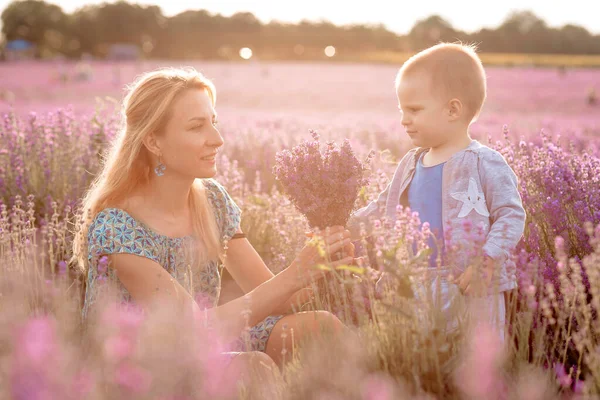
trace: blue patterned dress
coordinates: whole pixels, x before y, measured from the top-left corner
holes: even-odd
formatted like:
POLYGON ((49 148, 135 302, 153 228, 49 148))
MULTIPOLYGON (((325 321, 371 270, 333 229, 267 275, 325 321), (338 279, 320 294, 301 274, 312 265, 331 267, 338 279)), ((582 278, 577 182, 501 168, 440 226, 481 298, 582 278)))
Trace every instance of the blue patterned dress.
MULTIPOLYGON (((84 321, 94 304, 103 281, 110 280, 118 286, 122 302, 133 302, 131 296, 118 279, 114 270, 98 262, 102 255, 121 253, 129 253, 150 259, 158 263, 166 270, 197 300, 202 308, 215 307, 219 300, 221 284, 220 268, 218 261, 211 261, 202 266, 198 265, 197 254, 194 250, 194 236, 174 238, 158 234, 123 210, 116 208, 108 208, 99 212, 92 221, 88 231, 88 261, 89 265, 85 298, 82 314, 84 321)), ((213 179, 202 180, 209 200, 213 208, 222 239, 222 245, 234 235, 240 223, 241 211, 223 187, 213 179)), ((274 326, 283 316, 270 316, 249 330, 249 340, 237 340, 235 351, 265 351, 267 341, 274 326)))

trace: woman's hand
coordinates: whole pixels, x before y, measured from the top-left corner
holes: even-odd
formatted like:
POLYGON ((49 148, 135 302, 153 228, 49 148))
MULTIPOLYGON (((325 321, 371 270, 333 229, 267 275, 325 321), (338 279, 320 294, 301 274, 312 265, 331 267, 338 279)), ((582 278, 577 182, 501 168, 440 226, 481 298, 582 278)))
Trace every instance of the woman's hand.
POLYGON ((327 269, 321 267, 324 266, 334 268, 341 265, 348 265, 353 263, 354 259, 354 247, 350 239, 350 232, 339 225, 327 229, 319 234, 306 235, 311 237, 310 241, 306 244, 288 269, 295 271, 299 279, 298 284, 299 289, 308 285, 311 281, 319 279, 323 276, 327 269))

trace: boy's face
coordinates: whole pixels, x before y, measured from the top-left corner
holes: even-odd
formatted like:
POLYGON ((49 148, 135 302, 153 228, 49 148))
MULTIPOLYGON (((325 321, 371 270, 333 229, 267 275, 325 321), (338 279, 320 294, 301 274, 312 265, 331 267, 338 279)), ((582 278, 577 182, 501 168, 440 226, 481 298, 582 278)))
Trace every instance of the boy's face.
POLYGON ((397 93, 399 106, 402 116, 402 123, 415 146, 424 147, 437 147, 444 144, 449 138, 449 133, 450 123, 448 119, 448 102, 444 101, 441 93, 436 93, 435 88, 432 88, 431 80, 426 74, 416 73, 410 73, 403 76, 399 83, 397 93))

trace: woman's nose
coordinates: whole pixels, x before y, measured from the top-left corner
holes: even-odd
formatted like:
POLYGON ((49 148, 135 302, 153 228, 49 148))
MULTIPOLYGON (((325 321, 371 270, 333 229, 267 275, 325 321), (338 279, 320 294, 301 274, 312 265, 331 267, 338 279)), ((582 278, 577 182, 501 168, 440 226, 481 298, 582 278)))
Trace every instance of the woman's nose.
POLYGON ((213 131, 209 141, 209 145, 213 147, 220 147, 224 144, 224 140, 218 129, 216 127, 212 129, 214 130, 213 131))

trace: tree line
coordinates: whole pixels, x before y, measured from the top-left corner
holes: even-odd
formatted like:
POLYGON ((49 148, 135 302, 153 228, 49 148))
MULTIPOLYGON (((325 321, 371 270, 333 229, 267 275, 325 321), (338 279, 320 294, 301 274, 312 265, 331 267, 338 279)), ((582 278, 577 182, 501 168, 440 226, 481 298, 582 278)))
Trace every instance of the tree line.
POLYGON ((442 18, 435 15, 416 22, 408 34, 400 35, 389 30, 381 24, 369 25, 363 24, 340 26, 324 21, 314 22, 304 20, 296 24, 277 22, 263 23, 251 13, 243 12, 227 17, 202 10, 189 10, 170 17, 164 16, 159 6, 144 6, 123 1, 85 6, 67 14, 57 5, 42 0, 18 0, 9 4, 1 14, 4 43, 17 39, 24 39, 36 45, 36 56, 42 58, 60 55, 70 58, 78 58, 85 54, 97 57, 106 57, 110 45, 127 43, 137 45, 145 58, 189 59, 193 58, 222 59, 237 57, 237 51, 243 47, 249 47, 257 57, 284 59, 303 59, 323 57, 323 47, 333 45, 339 54, 383 51, 406 52, 417 51, 441 41, 476 43, 482 52, 499 53, 556 54, 600 54, 600 35, 594 35, 582 27, 570 24, 557 28, 550 27, 531 11, 512 12, 496 29, 485 28, 471 33, 458 30, 442 18))

